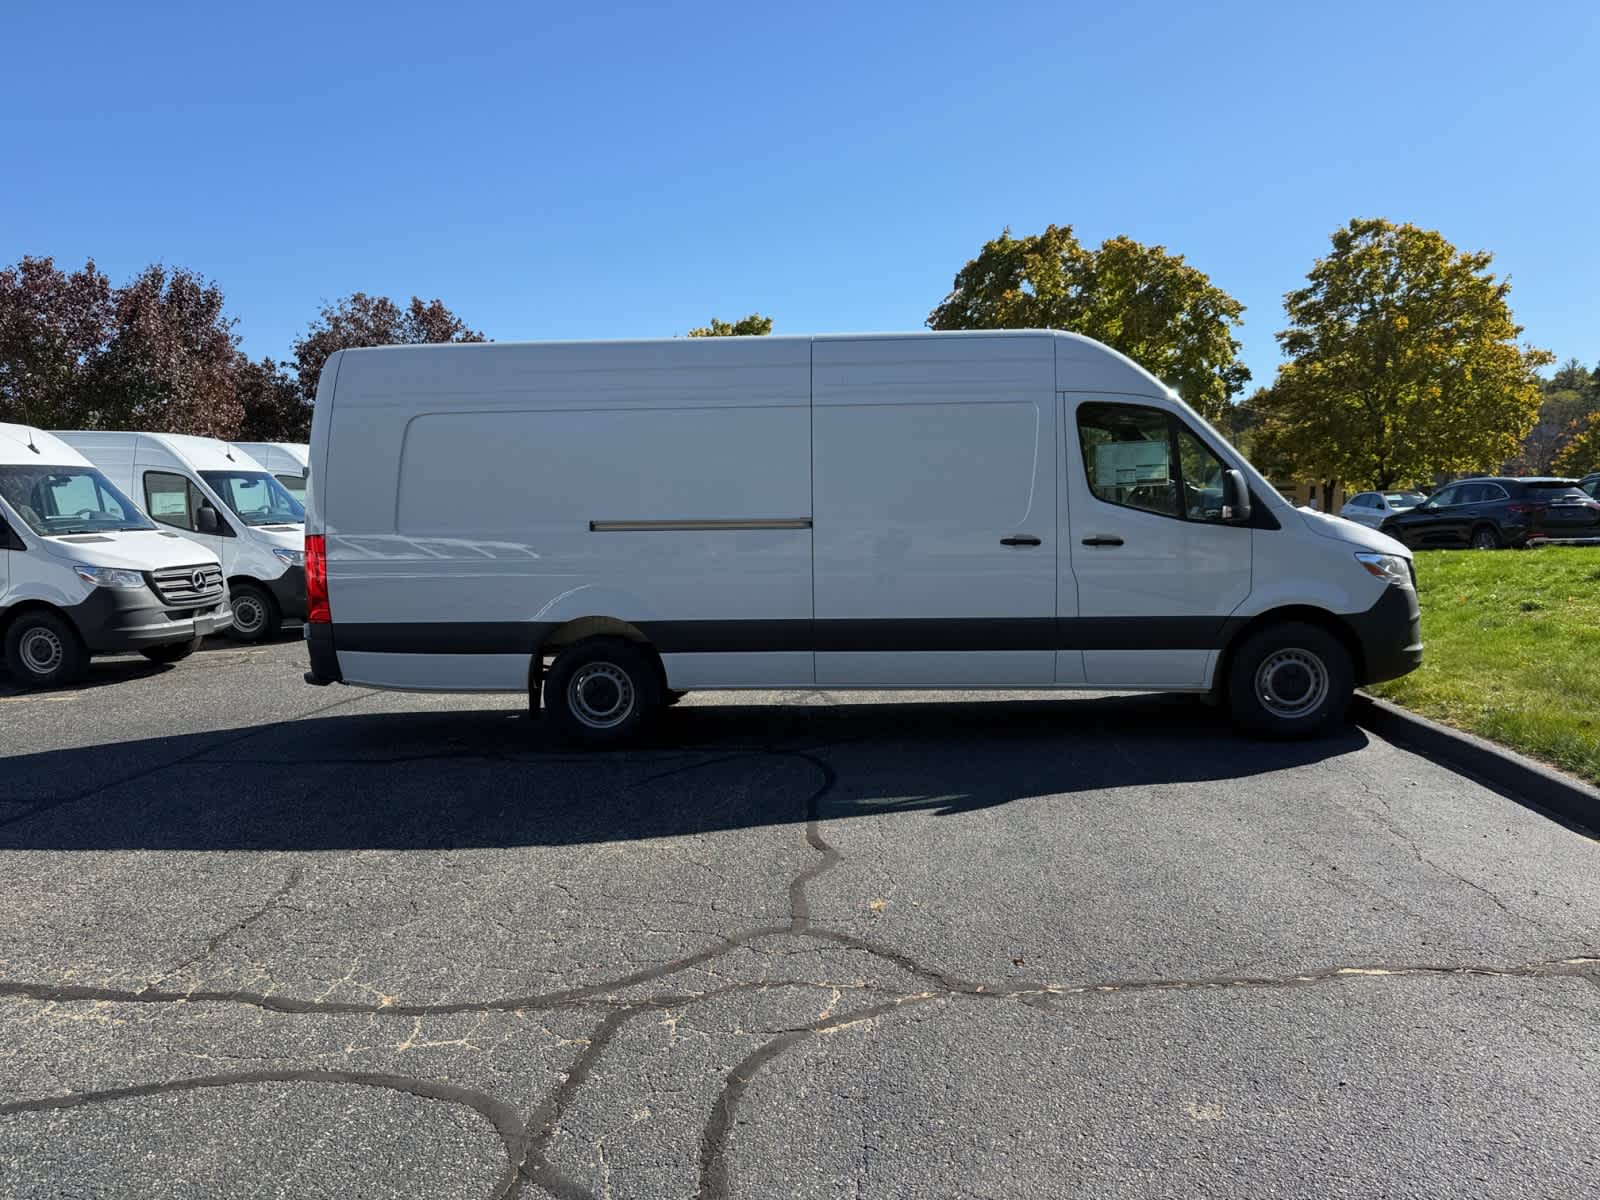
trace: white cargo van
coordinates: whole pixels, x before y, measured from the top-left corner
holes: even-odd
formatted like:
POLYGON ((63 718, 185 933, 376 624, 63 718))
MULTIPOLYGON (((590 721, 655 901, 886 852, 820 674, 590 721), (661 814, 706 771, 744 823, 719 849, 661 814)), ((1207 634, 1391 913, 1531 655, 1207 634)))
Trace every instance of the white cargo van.
POLYGON ((1354 686, 1413 670, 1422 654, 1409 550, 1385 536, 1337 518, 1295 511, 1207 422, 1128 358, 1082 336, 1042 331, 408 347, 348 350, 331 357, 321 377, 313 422, 307 546, 310 680, 402 689, 528 692, 564 736, 597 745, 626 739, 676 691, 718 688, 1096 688, 1217 692, 1249 728, 1279 736, 1314 732, 1342 717, 1354 686))
POLYGON ((234 446, 243 451, 263 466, 300 503, 304 504, 309 445, 303 443, 256 442, 235 442, 234 446))
POLYGON ((174 434, 64 431, 57 435, 85 455, 121 488, 140 502, 152 519, 182 532, 217 554, 227 577, 234 619, 232 636, 253 643, 277 634, 283 620, 305 617, 303 552, 304 508, 272 475, 247 454, 218 439, 174 434))
POLYGON ((227 628, 232 623, 223 576, 217 557, 203 547, 156 526, 88 460, 56 437, 31 427, 0 423, 0 644, 12 679, 23 687, 68 684, 81 674, 91 654, 138 651, 155 662, 175 662, 191 654, 205 635, 227 628))

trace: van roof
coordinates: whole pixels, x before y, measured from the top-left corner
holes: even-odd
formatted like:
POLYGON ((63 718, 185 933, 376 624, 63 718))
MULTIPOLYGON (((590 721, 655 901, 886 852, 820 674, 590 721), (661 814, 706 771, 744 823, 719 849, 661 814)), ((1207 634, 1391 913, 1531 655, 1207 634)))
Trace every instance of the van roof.
POLYGON ((30 426, 0 422, 0 465, 90 466, 89 461, 78 451, 51 433, 30 426), (29 449, 30 440, 39 453, 29 449))
POLYGON ((360 373, 365 376, 386 356, 405 355, 409 360, 402 379, 386 380, 385 384, 424 386, 413 374, 430 362, 438 365, 446 356, 515 355, 541 351, 578 360, 587 352, 612 349, 645 353, 659 348, 683 365, 681 354, 719 356, 746 366, 768 356, 798 358, 804 345, 831 344, 1010 339, 1053 342, 1058 382, 1072 380, 1064 390, 1138 394, 1170 394, 1170 389, 1147 370, 1117 350, 1084 335, 1059 330, 1029 329, 1021 330, 911 331, 689 338, 601 339, 471 343, 434 343, 343 349, 331 356, 324 367, 324 379, 332 371, 337 378, 340 362, 351 355, 351 362, 364 364, 360 373))
POLYGON ((61 436, 84 448, 108 447, 144 439, 162 446, 194 471, 220 470, 241 470, 259 471, 264 469, 246 452, 221 439, 192 435, 130 431, 60 431, 61 436))

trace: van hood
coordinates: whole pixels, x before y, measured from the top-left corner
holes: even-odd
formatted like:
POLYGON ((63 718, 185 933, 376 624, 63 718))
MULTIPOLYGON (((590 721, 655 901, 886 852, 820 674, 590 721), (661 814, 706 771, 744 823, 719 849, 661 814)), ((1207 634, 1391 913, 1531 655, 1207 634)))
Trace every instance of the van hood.
POLYGON ((268 526, 252 526, 249 531, 250 535, 264 542, 270 547, 281 547, 299 551, 303 550, 304 540, 304 525, 300 523, 293 524, 275 524, 268 526))
POLYGON ((1315 534, 1365 550, 1394 555, 1410 561, 1413 553, 1403 543, 1379 531, 1343 518, 1309 510, 1296 508, 1293 513, 1304 520, 1308 528, 1315 534))
POLYGON ((157 530, 135 530, 91 534, 48 537, 40 539, 59 558, 88 565, 152 571, 175 566, 220 565, 217 556, 201 544, 181 536, 157 530))

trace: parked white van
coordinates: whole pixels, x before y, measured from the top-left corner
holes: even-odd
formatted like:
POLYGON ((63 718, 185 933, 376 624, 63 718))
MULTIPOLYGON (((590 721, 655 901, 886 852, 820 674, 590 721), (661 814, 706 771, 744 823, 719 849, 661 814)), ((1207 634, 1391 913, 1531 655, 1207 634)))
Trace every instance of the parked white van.
POLYGON ((1126 357, 1079 335, 1033 331, 375 348, 336 353, 322 372, 313 421, 307 545, 310 681, 422 690, 527 691, 563 736, 595 745, 625 740, 679 690, 721 688, 1096 688, 1218 692, 1247 727, 1276 736, 1320 731, 1344 714, 1353 687, 1414 670, 1422 654, 1409 550, 1373 529, 1295 509, 1181 399, 1126 357))
POLYGON ((263 466, 298 501, 304 505, 305 493, 305 479, 309 457, 309 445, 304 443, 258 442, 235 442, 233 446, 243 451, 263 466))
POLYGON ((56 437, 28 426, 0 423, 0 641, 12 680, 25 687, 68 684, 82 674, 92 654, 138 651, 157 663, 175 662, 191 654, 205 635, 228 628, 232 620, 220 563, 215 555, 183 537, 159 529, 88 460, 56 437))
POLYGON ((251 643, 276 635, 284 619, 302 620, 305 614, 303 552, 304 508, 271 474, 247 454, 218 439, 174 434, 64 431, 56 435, 86 456, 123 490, 140 501, 151 519, 182 532, 218 555, 227 578, 233 613, 232 636, 251 643))

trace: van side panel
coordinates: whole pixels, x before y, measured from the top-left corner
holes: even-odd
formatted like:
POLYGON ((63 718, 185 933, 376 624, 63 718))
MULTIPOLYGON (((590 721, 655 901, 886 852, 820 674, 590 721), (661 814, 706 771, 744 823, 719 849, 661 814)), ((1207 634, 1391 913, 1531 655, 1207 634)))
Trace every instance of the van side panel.
POLYGON ((332 404, 319 407, 313 437, 338 447, 332 471, 312 471, 312 492, 327 541, 330 600, 340 669, 346 682, 398 687, 423 686, 408 658, 435 657, 426 685, 487 691, 501 677, 500 665, 467 672, 449 660, 462 650, 521 664, 516 677, 524 687, 531 650, 568 620, 603 616, 645 629, 662 650, 670 686, 705 685, 712 675, 756 687, 811 683, 811 656, 788 645, 811 618, 809 343, 743 341, 722 347, 665 343, 450 347, 344 354, 332 404))
POLYGON ((946 683, 970 686, 1046 686, 1054 683, 1057 574, 1054 356, 1050 338, 970 338, 958 339, 890 338, 817 342, 814 352, 815 591, 818 683, 850 686, 909 686, 946 683))

